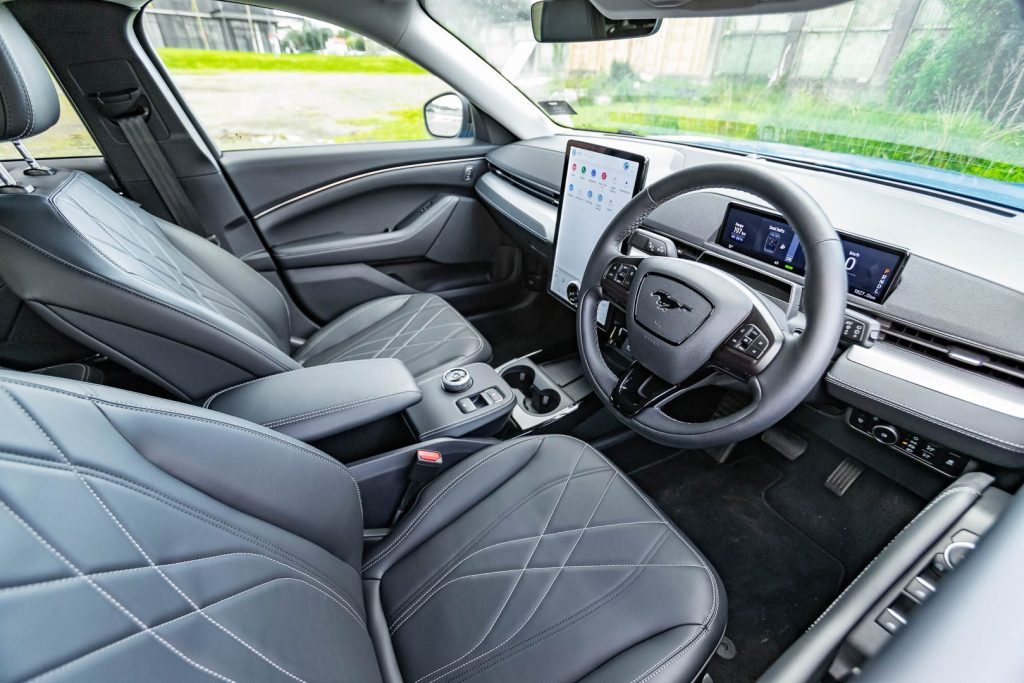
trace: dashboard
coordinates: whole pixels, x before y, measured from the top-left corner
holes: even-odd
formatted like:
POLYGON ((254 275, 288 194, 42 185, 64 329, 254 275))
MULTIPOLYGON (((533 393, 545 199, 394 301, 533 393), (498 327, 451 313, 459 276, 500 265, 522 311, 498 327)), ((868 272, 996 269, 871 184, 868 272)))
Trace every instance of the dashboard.
MULTIPOLYGON (((1024 216, 1009 210, 927 190, 683 144, 607 135, 573 134, 519 142, 494 149, 487 157, 490 170, 478 179, 475 191, 509 235, 551 268, 550 293, 570 304, 569 277, 579 275, 606 220, 581 244, 563 217, 578 198, 565 166, 570 139, 647 159, 647 182, 654 182, 676 170, 715 161, 767 164, 808 191, 840 230, 849 280, 847 319, 842 342, 822 387, 845 409, 844 429, 857 438, 867 438, 946 475, 955 476, 976 460, 1024 470, 1024 270, 1019 265, 1024 249, 1024 216)), ((628 247, 630 256, 665 255, 695 260, 729 272, 782 308, 798 330, 801 318, 804 259, 796 234, 776 210, 757 197, 727 188, 711 188, 672 199, 650 214, 628 247)))

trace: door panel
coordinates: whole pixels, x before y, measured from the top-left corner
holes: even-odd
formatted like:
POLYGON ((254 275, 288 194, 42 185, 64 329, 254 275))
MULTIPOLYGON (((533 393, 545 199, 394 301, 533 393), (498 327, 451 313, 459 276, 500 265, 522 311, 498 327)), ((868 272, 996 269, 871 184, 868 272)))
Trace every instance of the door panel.
POLYGON ((426 140, 406 142, 363 143, 300 147, 290 147, 224 152, 222 159, 242 198, 257 217, 276 205, 340 180, 352 178, 370 171, 423 163, 484 157, 495 146, 470 139, 426 140))
MULTIPOLYGON (((514 299, 519 294, 520 256, 518 249, 504 241, 501 231, 477 199, 472 187, 485 168, 484 153, 492 147, 469 140, 361 144, 224 153, 223 166, 250 210, 276 264, 306 313, 323 323, 365 301, 385 295, 419 292, 438 293, 466 314, 491 309, 514 299)), ((253 265, 266 262, 266 254, 252 253, 245 258, 253 265)))

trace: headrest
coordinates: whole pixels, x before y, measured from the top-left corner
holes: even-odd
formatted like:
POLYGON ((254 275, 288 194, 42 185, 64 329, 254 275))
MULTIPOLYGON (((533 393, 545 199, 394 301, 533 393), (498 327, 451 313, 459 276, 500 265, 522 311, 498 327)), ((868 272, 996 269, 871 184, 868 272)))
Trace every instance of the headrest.
POLYGON ((47 68, 33 43, 6 6, 0 3, 0 142, 26 138, 42 132, 54 125, 59 117, 59 105, 56 91, 47 68))

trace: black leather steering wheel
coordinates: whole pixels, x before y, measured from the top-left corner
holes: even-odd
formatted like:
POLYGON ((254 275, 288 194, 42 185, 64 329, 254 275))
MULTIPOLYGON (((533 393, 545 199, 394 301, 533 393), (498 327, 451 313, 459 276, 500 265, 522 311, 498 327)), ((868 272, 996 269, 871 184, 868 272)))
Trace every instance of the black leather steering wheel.
POLYGON ((598 396, 617 418, 633 430, 654 441, 675 447, 704 448, 739 441, 767 429, 795 408, 820 381, 837 346, 845 313, 847 280, 840 239, 818 204, 796 184, 756 163, 712 163, 679 171, 653 184, 626 204, 598 240, 584 274, 577 316, 578 343, 585 371, 598 396), (806 318, 803 330, 791 330, 784 312, 731 275, 700 262, 664 257, 632 258, 623 254, 623 245, 656 207, 682 194, 712 188, 736 189, 761 197, 782 213, 799 237, 807 260, 802 306, 806 318), (745 383, 752 399, 745 407, 731 414, 701 422, 686 422, 672 417, 662 409, 684 394, 701 387, 745 383), (601 352, 596 324, 598 305, 605 298, 623 310, 634 363, 619 376, 610 369, 601 352))

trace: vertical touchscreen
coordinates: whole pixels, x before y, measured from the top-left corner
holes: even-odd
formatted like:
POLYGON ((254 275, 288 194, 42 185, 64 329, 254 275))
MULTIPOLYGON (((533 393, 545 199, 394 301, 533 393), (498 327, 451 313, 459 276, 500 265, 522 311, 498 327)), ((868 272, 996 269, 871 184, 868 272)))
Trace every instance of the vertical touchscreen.
POLYGON ((568 144, 556 235, 555 252, 550 289, 555 296, 575 306, 579 295, 579 285, 596 242, 611 220, 642 186, 646 162, 644 157, 591 144, 573 141, 568 144))

